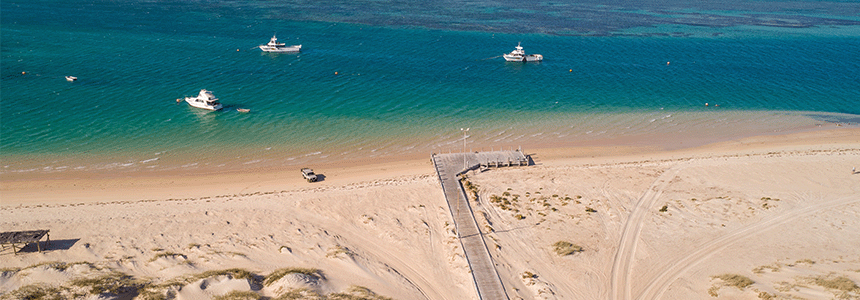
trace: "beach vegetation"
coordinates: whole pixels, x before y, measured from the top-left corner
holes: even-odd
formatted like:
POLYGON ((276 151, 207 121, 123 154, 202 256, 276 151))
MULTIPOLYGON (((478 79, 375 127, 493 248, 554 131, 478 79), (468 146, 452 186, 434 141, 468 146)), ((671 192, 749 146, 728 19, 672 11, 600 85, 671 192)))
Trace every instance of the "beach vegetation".
POLYGON ((525 271, 522 275, 522 278, 525 279, 531 279, 539 277, 535 274, 529 271, 525 271))
POLYGON ((233 279, 245 279, 254 284, 260 284, 260 277, 246 270, 237 268, 230 268, 232 269, 211 270, 203 272, 203 273, 187 275, 176 278, 164 283, 154 286, 155 288, 176 287, 182 286, 195 281, 208 278, 220 276, 227 276, 233 279))
POLYGON ((852 280, 845 276, 835 276, 832 274, 825 276, 820 276, 809 278, 812 283, 819 286, 823 287, 827 289, 836 290, 844 292, 860 292, 860 287, 852 280))
POLYGON ((586 207, 585 210, 587 212, 592 213, 597 212, 596 210, 590 207, 586 207))
POLYGON ((778 263, 776 263, 769 265, 765 265, 757 267, 752 270, 753 273, 760 274, 764 272, 765 270, 769 270, 771 272, 777 272, 781 270, 782 265, 778 263))
POLYGON ((284 268, 278 269, 274 271, 265 277, 263 284, 267 286, 279 280, 285 276, 291 274, 302 274, 309 277, 323 279, 325 278, 321 270, 317 269, 309 268, 296 268, 284 268))
POLYGON ((723 274, 710 277, 713 279, 721 279, 724 286, 730 286, 735 287, 741 290, 755 283, 754 281, 747 277, 742 275, 736 274, 730 274, 726 273, 728 274, 723 274))
POLYGON ((760 291, 758 294, 758 298, 761 299, 766 300, 770 300, 777 299, 777 296, 773 294, 768 293, 763 291, 760 291))
POLYGON ((12 291, 7 294, 3 295, 2 299, 14 299, 37 300, 61 300, 66 298, 61 295, 61 290, 56 287, 41 283, 33 284, 22 286, 17 289, 12 291))
POLYGON ((328 252, 326 256, 328 258, 337 258, 341 256, 341 255, 345 255, 351 258, 354 254, 352 251, 345 247, 340 245, 336 245, 328 250, 328 252))
POLYGON ((69 263, 57 261, 49 261, 47 262, 43 262, 32 265, 23 269, 29 269, 41 267, 43 266, 49 268, 54 269, 58 271, 64 271, 69 268, 76 265, 86 265, 92 268, 96 268, 92 263, 83 261, 69 263))
POLYGON ((263 296, 255 292, 251 291, 239 291, 235 290, 219 296, 215 296, 211 299, 216 300, 258 300, 263 299, 263 296))
POLYGON ((463 179, 463 185, 466 191, 471 195, 474 200, 478 199, 479 186, 469 181, 467 176, 463 176, 462 181, 463 179))
POLYGON ((521 220, 527 218, 521 214, 518 214, 514 216, 516 219, 521 220))
POLYGON ((139 294, 133 299, 138 300, 167 300, 166 291, 160 289, 156 286, 150 284, 146 284, 136 292, 139 294))
POLYGON ((366 287, 352 285, 346 292, 338 293, 334 293, 327 295, 326 299, 329 300, 391 300, 391 298, 385 297, 377 294, 366 287))
POLYGON ((188 257, 185 255, 180 253, 168 252, 164 252, 160 253, 157 253, 151 260, 150 258, 150 262, 154 261, 160 258, 172 258, 178 256, 182 258, 182 259, 186 259, 188 257))
POLYGON ((298 288, 296 289, 292 289, 288 291, 273 299, 274 300, 324 300, 325 298, 318 293, 308 288, 298 288))
POLYGON ((201 245, 197 243, 189 243, 186 248, 188 249, 199 248, 201 247, 201 245))
POLYGON ((658 211, 663 212, 667 212, 668 208, 668 205, 665 205, 658 211))
POLYGON ((244 253, 232 251, 229 251, 225 253, 232 256, 246 257, 248 256, 244 253))
POLYGON ((559 241, 555 243, 554 242, 553 247, 554 251, 560 256, 565 256, 579 252, 583 251, 582 247, 567 241, 559 241))
POLYGON ((121 294, 135 291, 144 286, 144 282, 133 278, 133 277, 124 273, 116 271, 111 271, 109 273, 94 277, 89 277, 77 278, 70 281, 72 286, 88 289, 90 294, 101 294, 106 293, 117 294, 121 294))

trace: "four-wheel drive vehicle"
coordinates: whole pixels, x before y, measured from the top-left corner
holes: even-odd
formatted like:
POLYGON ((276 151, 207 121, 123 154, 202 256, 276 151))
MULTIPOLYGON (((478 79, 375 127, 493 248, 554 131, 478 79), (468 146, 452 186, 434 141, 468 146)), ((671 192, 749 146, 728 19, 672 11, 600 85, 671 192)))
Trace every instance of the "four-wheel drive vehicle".
POLYGON ((309 182, 313 182, 317 181, 317 176, 312 169, 308 168, 302 168, 301 171, 303 177, 309 182))

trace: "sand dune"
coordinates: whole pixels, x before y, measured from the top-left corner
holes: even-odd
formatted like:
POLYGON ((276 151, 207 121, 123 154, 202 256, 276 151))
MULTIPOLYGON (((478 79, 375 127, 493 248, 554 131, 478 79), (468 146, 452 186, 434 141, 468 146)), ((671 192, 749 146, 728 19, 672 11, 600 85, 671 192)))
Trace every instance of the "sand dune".
MULTIPOLYGON (((747 139, 692 149, 666 151, 608 148, 541 149, 530 151, 537 165, 468 173, 468 180, 479 187, 479 199, 471 201, 510 299, 774 299, 798 297, 808 299, 860 299, 860 174, 851 174, 851 166, 860 167, 860 130, 847 129, 747 139)), ((51 185, 39 190, 40 179, 3 178, 0 230, 51 229, 52 246, 39 254, 32 245, 16 256, 9 250, 0 253, 0 294, 10 299, 42 291, 73 297, 208 299, 230 296, 234 299, 352 297, 359 299, 478 299, 439 184, 426 158, 384 166, 356 166, 326 169, 327 181, 310 185, 295 179, 276 181, 274 175, 235 175, 214 194, 204 185, 185 184, 167 194, 165 189, 134 189, 129 182, 91 192, 71 185, 73 181, 51 180, 51 185), (71 201, 61 191, 73 191, 71 201)), ((155 178, 146 186, 156 186, 174 178, 155 178)))

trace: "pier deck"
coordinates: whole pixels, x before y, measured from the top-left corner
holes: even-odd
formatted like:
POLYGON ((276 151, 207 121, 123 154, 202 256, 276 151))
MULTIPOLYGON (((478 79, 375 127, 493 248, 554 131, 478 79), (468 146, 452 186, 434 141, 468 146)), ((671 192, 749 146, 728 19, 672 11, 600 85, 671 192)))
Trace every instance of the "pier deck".
POLYGON ((491 256, 479 228, 462 185, 457 176, 465 171, 478 168, 520 165, 528 165, 528 159, 520 150, 514 151, 501 151, 466 153, 440 154, 433 154, 432 159, 455 223, 456 230, 472 272, 473 279, 480 299, 485 300, 496 300, 509 299, 494 264, 491 256))

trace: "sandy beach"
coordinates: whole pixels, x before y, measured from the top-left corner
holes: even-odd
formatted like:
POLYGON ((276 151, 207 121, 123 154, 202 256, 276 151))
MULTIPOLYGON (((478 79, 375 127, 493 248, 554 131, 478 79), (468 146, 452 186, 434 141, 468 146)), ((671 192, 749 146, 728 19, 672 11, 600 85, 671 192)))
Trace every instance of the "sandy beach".
MULTIPOLYGON (((468 181, 478 186, 479 197, 471 202, 509 299, 860 299, 860 172, 854 174, 852 167, 860 168, 860 129, 845 128, 741 139, 680 150, 617 146, 523 149, 536 161, 533 166, 500 168, 468 173, 468 181)), ((16 255, 6 248, 0 255, 0 293, 5 300, 40 294, 83 299, 453 299, 478 299, 449 211, 429 157, 416 157, 398 161, 313 166, 325 180, 307 184, 296 170, 200 174, 163 174, 123 175, 79 173, 46 176, 5 174, 0 179, 0 231, 50 229, 51 244, 41 253, 32 243, 16 255)))

